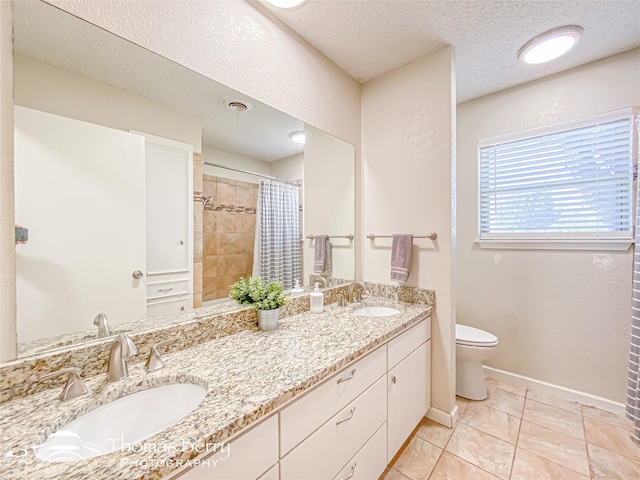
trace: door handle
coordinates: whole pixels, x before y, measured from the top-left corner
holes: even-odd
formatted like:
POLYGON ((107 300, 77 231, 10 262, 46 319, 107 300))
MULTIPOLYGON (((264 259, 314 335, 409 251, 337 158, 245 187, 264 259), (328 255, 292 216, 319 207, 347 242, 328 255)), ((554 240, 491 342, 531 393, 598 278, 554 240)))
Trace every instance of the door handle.
POLYGON ((139 270, 135 270, 132 274, 133 278, 138 280, 142 278, 144 276, 143 272, 139 270))

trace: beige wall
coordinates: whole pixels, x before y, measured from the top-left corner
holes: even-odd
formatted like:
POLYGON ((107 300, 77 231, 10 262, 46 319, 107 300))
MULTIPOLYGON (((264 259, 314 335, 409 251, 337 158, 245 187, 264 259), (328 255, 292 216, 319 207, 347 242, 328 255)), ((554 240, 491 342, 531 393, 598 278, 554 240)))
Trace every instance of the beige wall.
MULTIPOLYGON (((304 238, 303 285, 309 285, 309 276, 313 274, 315 242, 305 238, 310 234, 326 234, 336 236, 353 234, 355 225, 354 210, 355 195, 354 190, 354 147, 307 124, 305 130, 306 137, 304 159, 304 216, 304 228, 302 234, 304 238)), ((354 256, 356 240, 350 240, 342 238, 331 238, 332 269, 329 273, 331 277, 342 279, 354 279, 354 256)))
POLYGON ((15 104, 124 131, 135 130, 186 143, 193 145, 195 152, 201 152, 201 119, 196 116, 156 101, 50 65, 19 54, 14 57, 14 100, 15 104))
POLYGON ((0 145, 0 320, 0 362, 15 358, 16 350, 16 327, 15 323, 16 311, 14 224, 14 192, 13 181, 14 177, 13 160, 13 81, 12 54, 12 4, 8 2, 0 2, 0 145))
POLYGON ((587 116, 640 104, 640 49, 463 104, 458 107, 458 143, 457 302, 458 322, 486 329, 499 337, 500 345, 495 356, 487 362, 489 366, 623 403, 625 396, 630 317, 632 252, 492 250, 481 249, 474 242, 477 236, 477 144, 479 139, 587 116))
POLYGON ((275 161, 270 163, 270 174, 277 178, 292 181, 301 180, 304 176, 304 153, 301 153, 275 161))
MULTIPOLYGON (((436 305, 432 320, 432 406, 444 415, 451 414, 454 408, 455 317, 452 287, 452 168, 454 164, 455 124, 455 81, 451 48, 444 48, 438 52, 366 83, 362 93, 362 139, 363 151, 362 206, 362 232, 384 235, 404 232, 418 235, 436 232, 439 240, 415 239, 410 274, 407 285, 436 290, 436 305)), ((363 238, 362 270, 364 280, 390 284, 391 239, 368 240, 363 238)))
MULTIPOLYGON (((205 161, 227 166, 241 170, 249 171, 260 174, 271 175, 269 162, 267 162, 250 157, 239 155, 208 147, 203 147, 203 160, 205 161)), ((203 171, 204 175, 216 176, 258 184, 261 177, 246 174, 222 168, 214 167, 204 164, 203 171)))

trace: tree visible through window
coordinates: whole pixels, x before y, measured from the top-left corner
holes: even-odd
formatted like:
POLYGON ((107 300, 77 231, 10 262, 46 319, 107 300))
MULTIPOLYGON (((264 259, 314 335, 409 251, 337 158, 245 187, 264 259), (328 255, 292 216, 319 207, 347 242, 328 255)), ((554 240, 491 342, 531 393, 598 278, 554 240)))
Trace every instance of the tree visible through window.
POLYGON ((581 120, 481 141, 479 147, 479 240, 551 240, 584 239, 631 239, 632 225, 633 117, 630 109, 581 120))

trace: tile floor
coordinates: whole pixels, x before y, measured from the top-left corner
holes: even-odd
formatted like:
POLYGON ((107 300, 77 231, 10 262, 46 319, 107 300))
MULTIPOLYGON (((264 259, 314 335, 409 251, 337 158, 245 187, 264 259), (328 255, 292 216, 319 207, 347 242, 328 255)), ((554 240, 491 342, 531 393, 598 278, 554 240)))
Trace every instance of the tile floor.
POLYGON ((449 429, 427 419, 423 421, 379 480, 640 480, 640 447, 631 438, 632 422, 620 416, 575 402, 547 396, 500 381, 487 378, 489 396, 486 400, 474 402, 457 397, 460 421, 454 429, 449 429))

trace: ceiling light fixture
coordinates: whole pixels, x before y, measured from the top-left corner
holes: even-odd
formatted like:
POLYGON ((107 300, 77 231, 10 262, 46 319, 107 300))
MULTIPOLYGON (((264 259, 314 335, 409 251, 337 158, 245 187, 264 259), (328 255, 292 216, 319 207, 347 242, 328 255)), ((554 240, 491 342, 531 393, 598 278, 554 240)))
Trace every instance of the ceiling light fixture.
POLYGON ((268 3, 276 7, 286 9, 291 9, 299 6, 307 0, 266 0, 267 2, 268 3))
POLYGON ((518 58, 523 62, 529 64, 538 64, 547 62, 555 59, 565 54, 575 47, 579 41, 583 32, 582 27, 575 25, 571 25, 553 29, 536 36, 525 44, 518 53, 518 58))
POLYGON ((291 140, 296 143, 303 144, 305 143, 305 132, 301 131, 296 131, 298 132, 294 132, 289 135, 291 140))

